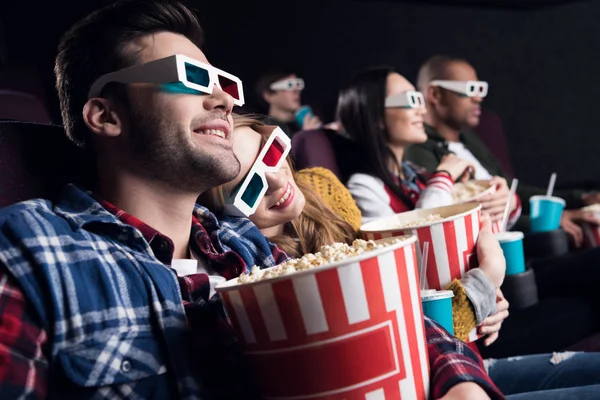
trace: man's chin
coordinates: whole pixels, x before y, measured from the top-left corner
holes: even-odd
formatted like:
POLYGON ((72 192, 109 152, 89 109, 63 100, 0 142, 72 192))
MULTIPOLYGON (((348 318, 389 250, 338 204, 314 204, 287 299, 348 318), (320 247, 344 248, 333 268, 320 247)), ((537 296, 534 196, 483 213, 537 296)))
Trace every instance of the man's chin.
POLYGON ((471 128, 472 129, 478 126, 480 122, 480 117, 478 116, 471 116, 466 120, 466 124, 465 124, 467 128, 471 128))

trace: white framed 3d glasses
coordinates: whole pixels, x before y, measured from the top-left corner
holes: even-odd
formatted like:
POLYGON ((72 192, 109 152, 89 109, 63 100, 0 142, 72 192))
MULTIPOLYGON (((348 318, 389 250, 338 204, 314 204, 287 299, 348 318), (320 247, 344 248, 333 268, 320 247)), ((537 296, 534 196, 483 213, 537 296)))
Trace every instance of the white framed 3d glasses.
POLYGON ((424 98, 421 92, 415 91, 408 91, 395 95, 386 97, 385 102, 385 108, 416 108, 425 107, 425 103, 424 98))
POLYGON ((261 134, 265 135, 271 132, 268 138, 257 157, 255 162, 244 179, 230 194, 224 193, 225 203, 224 210, 226 214, 236 216, 250 217, 256 211, 268 188, 268 185, 265 174, 269 172, 277 172, 286 160, 291 148, 291 139, 284 133, 282 129, 276 126, 264 126, 257 129, 261 134))
POLYGON ((287 79, 274 82, 269 87, 272 91, 283 90, 288 91, 299 90, 303 90, 305 87, 305 81, 301 78, 290 78, 292 79, 287 79))
POLYGON ((244 105, 243 85, 240 79, 233 75, 209 65, 180 54, 176 54, 171 56, 146 63, 129 67, 103 75, 94 82, 88 94, 88 99, 100 96, 104 87, 109 83, 114 82, 127 84, 132 83, 151 83, 162 84, 179 82, 189 89, 206 94, 212 94, 215 85, 231 96, 235 105, 240 106, 244 105))
POLYGON ((430 82, 430 85, 440 87, 468 97, 486 97, 488 93, 488 82, 482 81, 464 81, 442 80, 434 80, 430 82))

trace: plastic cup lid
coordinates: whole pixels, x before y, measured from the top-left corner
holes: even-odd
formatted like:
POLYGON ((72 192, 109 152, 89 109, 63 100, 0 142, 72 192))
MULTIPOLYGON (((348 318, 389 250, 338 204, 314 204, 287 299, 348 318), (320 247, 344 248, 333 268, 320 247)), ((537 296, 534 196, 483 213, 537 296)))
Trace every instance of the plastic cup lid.
POLYGON ((450 290, 440 290, 438 291, 434 289, 429 289, 431 290, 425 290, 421 291, 421 299, 424 301, 429 301, 445 299, 454 297, 454 293, 450 290), (426 292, 426 294, 423 293, 426 292))
POLYGON ((500 232, 495 234, 496 239, 500 242, 505 242, 521 240, 525 237, 524 236, 523 232, 513 231, 507 231, 505 232, 500 232))
POLYGON ((559 203, 563 205, 563 208, 566 204, 566 201, 563 199, 559 197, 542 195, 535 195, 530 198, 530 202, 535 201, 545 200, 554 202, 559 203))

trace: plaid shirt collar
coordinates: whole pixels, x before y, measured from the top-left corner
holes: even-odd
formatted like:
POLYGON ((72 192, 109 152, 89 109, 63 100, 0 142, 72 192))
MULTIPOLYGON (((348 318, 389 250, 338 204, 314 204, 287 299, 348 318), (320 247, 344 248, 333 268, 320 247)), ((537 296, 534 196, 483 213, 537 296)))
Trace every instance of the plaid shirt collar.
MULTIPOLYGON (((86 228, 92 230, 108 229, 117 227, 118 232, 115 236, 119 240, 131 245, 131 239, 143 238, 154 254, 160 261, 167 265, 171 264, 174 246, 170 239, 142 221, 111 204, 105 201, 95 199, 90 192, 86 192, 74 185, 70 184, 66 188, 61 200, 55 207, 55 212, 63 217, 76 229, 86 228)), ((230 249, 224 246, 217 234, 212 234, 222 228, 215 215, 203 206, 196 205, 193 214, 190 245, 197 254, 204 255, 216 272, 228 279, 236 277, 247 268, 242 258, 230 249), (208 232, 200 222, 201 220, 212 229, 208 232)))

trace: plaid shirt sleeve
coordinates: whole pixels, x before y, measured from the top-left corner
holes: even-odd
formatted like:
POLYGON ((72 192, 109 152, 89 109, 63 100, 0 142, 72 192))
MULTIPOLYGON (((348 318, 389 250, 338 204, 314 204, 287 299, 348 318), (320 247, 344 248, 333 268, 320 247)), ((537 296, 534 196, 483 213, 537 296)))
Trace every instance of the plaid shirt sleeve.
POLYGON ((45 398, 47 390, 48 364, 42 350, 46 340, 46 333, 43 329, 32 306, 27 303, 20 289, 6 271, 0 263, 0 392, 3 398, 12 399, 21 398, 32 399, 45 398))
POLYGON ((492 399, 504 399, 503 395, 487 375, 480 357, 464 343, 452 336, 434 321, 426 317, 425 323, 430 365, 432 394, 434 399, 444 396, 449 389, 462 382, 474 382, 483 388, 492 399))

